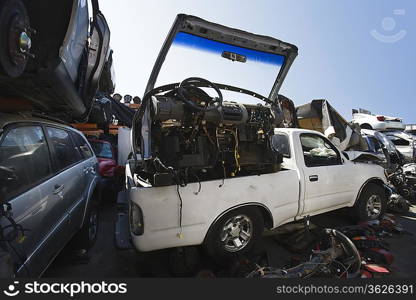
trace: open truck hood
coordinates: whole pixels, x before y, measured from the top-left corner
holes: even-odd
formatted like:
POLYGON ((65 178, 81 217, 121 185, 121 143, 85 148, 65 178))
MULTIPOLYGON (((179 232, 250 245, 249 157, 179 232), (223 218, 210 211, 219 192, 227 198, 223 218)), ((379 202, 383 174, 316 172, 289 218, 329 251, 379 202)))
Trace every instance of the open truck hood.
MULTIPOLYGON (((274 38, 255 34, 209 22, 197 17, 183 14, 179 14, 176 19, 164 43, 155 63, 147 85, 145 93, 154 89, 156 84, 161 85, 158 80, 161 76, 161 71, 167 64, 165 61, 168 55, 172 55, 172 45, 177 42, 183 43, 184 37, 191 48, 199 47, 199 42, 206 52, 221 51, 216 54, 216 61, 222 59, 224 63, 218 73, 228 71, 226 63, 232 68, 239 64, 249 62, 261 62, 270 64, 274 62, 280 64, 270 80, 271 83, 266 94, 261 91, 252 90, 247 86, 236 86, 229 82, 218 82, 217 78, 205 78, 216 83, 220 89, 248 94, 266 101, 276 101, 279 90, 298 52, 297 47, 293 45, 274 38), (238 49, 242 53, 233 53, 233 49, 238 49), (280 62, 276 62, 276 58, 280 59, 280 62), (228 61, 224 57, 228 55, 228 61)), ((254 82, 256 80, 261 81, 266 78, 257 78, 255 73, 247 76, 254 82)), ((242 74, 234 72, 232 77, 237 78, 242 74)), ((171 84, 182 80, 186 78, 178 78, 179 80, 167 82, 171 84)), ((196 67, 192 70, 192 66, 190 72, 197 72, 196 67)), ((171 71, 169 75, 176 73, 171 71)), ((198 74, 191 74, 192 77, 198 74)), ((181 68, 176 68, 180 71, 181 68)))

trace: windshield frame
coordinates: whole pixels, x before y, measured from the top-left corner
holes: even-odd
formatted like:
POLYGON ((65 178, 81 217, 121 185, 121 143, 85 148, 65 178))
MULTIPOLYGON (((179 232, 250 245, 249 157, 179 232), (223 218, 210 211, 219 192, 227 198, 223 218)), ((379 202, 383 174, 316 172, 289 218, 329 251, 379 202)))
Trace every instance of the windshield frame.
MULTIPOLYGON (((150 76, 145 90, 145 94, 155 89, 155 85, 159 74, 166 57, 173 42, 178 32, 182 32, 187 33, 212 40, 253 50, 261 51, 280 55, 284 57, 284 62, 279 71, 269 94, 267 98, 276 104, 279 90, 293 62, 297 55, 298 51, 296 46, 271 37, 254 34, 240 30, 209 22, 197 17, 183 14, 179 14, 176 19, 160 51, 150 76)), ((210 80, 210 78, 204 78, 210 80)))

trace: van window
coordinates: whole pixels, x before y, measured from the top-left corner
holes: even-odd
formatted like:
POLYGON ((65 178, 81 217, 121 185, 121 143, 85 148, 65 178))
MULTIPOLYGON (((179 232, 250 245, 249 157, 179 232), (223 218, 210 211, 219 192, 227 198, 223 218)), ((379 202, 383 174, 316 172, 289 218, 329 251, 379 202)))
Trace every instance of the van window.
POLYGON ((8 199, 21 193, 31 188, 52 174, 51 173, 49 151, 43 131, 40 126, 20 126, 12 129, 8 131, 0 145, 0 198, 8 199))
POLYGON ((47 127, 47 132, 51 146, 53 150, 53 156, 54 156, 57 169, 56 171, 60 171, 77 162, 81 159, 80 154, 77 150, 71 139, 69 134, 66 130, 60 129, 53 127, 47 127))

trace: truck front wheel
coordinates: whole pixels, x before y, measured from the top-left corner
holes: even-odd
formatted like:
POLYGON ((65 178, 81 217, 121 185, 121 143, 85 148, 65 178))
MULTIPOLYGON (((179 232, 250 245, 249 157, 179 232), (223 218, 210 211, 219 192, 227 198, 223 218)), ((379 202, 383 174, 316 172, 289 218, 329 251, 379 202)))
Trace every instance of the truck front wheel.
POLYGON ((373 220, 377 219, 384 214, 387 204, 387 198, 384 189, 379 185, 373 183, 369 183, 364 189, 361 194, 354 207, 355 215, 359 221, 364 221, 373 220))
POLYGON ((227 213, 218 220, 213 226, 209 232, 205 241, 205 245, 208 255, 215 259, 227 258, 236 255, 250 252, 255 244, 258 242, 264 229, 264 221, 261 212, 256 207, 242 207, 227 213))

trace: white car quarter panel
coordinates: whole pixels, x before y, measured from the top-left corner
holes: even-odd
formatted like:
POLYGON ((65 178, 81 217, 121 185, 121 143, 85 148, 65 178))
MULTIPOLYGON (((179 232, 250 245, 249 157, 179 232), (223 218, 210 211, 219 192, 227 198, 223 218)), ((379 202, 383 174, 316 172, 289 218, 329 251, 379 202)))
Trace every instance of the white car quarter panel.
POLYGON ((180 207, 180 200, 175 186, 144 188, 131 188, 130 193, 130 200, 139 205, 143 212, 144 234, 140 236, 132 235, 135 246, 141 251, 149 251, 157 249, 191 245, 197 245, 202 243, 209 228, 220 215, 232 208, 246 204, 259 204, 265 207, 273 214, 273 226, 276 227, 289 219, 293 220, 297 213, 298 207, 298 198, 299 182, 297 172, 293 170, 286 170, 275 173, 262 175, 257 177, 251 176, 226 179, 221 188, 222 180, 205 181, 201 183, 201 191, 197 194, 199 183, 191 183, 184 187, 178 188, 183 202, 182 213, 182 231, 179 225, 180 207), (177 234, 182 232, 181 236, 177 234))

